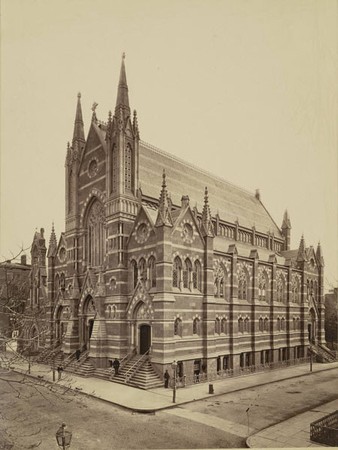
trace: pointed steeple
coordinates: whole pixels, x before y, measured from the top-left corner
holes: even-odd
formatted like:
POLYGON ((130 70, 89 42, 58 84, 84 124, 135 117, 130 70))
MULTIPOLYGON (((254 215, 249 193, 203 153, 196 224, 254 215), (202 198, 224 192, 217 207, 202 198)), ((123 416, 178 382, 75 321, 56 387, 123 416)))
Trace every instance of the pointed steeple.
POLYGON ((287 229, 291 229, 291 224, 288 212, 289 211, 285 210, 283 218, 282 229, 282 230, 287 229))
POLYGON ((284 237, 284 250, 290 250, 291 240, 291 224, 288 212, 286 209, 284 213, 283 220, 281 230, 282 230, 282 234, 284 237))
POLYGON ((306 261, 305 244, 304 235, 302 235, 299 246, 297 257, 297 262, 302 262, 306 261))
POLYGON ((203 205, 202 218, 202 235, 205 237, 214 237, 214 231, 213 226, 210 209, 208 201, 208 191, 207 187, 205 187, 204 206, 203 205))
POLYGON ((166 178, 165 171, 163 168, 162 183, 162 187, 160 195, 158 210, 158 213, 155 225, 156 227, 165 226, 172 227, 173 225, 170 209, 168 195, 166 187, 166 178))
POLYGON ((316 252, 316 256, 317 262, 319 266, 324 267, 324 260, 320 243, 319 241, 318 244, 316 252))
POLYGON ((78 97, 76 111, 74 126, 73 138, 72 143, 74 147, 75 142, 81 141, 85 143, 84 126, 82 115, 81 100, 81 93, 78 93, 78 97))
POLYGON ((57 247, 57 240, 54 227, 54 223, 52 223, 52 229, 50 237, 48 250, 47 257, 53 257, 56 255, 57 247))
POLYGON ((121 66, 119 83, 118 87, 116 104, 115 111, 115 115, 119 117, 119 110, 122 109, 124 118, 130 116, 129 98, 128 93, 128 88, 126 76, 125 64, 124 59, 125 61, 125 53, 123 53, 121 66))

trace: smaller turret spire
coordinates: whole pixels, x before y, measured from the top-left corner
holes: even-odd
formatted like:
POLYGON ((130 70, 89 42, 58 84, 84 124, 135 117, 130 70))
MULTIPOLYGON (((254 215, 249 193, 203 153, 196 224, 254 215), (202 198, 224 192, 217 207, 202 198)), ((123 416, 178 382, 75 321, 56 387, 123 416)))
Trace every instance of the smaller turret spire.
POLYGON ((302 262, 306 261, 305 244, 304 235, 302 235, 299 246, 297 257, 297 262, 302 262))
POLYGON ((285 210, 283 218, 282 227, 281 226, 282 232, 283 237, 284 235, 284 250, 290 250, 291 240, 291 224, 288 212, 289 211, 285 210))
POLYGON ((202 233, 204 237, 214 237, 214 231, 209 204, 208 195, 208 190, 206 186, 205 188, 204 203, 202 214, 202 233))
POLYGON ((50 237, 48 250, 47 257, 53 257, 56 255, 57 247, 57 240, 54 227, 54 221, 52 224, 52 228, 50 237))
POLYGON ((166 187, 166 178, 165 169, 163 169, 162 182, 162 187, 160 195, 158 210, 158 213, 156 221, 155 226, 159 227, 162 226, 167 226, 172 227, 173 225, 169 203, 168 195, 166 187))
POLYGON ((81 97, 81 93, 78 93, 77 98, 77 103, 75 119, 74 126, 73 138, 72 143, 74 147, 75 142, 80 141, 85 142, 84 127, 83 118, 82 118, 81 97))

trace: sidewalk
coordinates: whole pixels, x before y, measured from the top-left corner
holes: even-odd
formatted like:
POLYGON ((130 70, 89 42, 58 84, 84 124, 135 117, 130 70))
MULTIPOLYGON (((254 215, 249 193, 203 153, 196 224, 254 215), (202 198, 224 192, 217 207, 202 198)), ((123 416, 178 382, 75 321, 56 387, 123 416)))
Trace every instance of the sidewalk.
MULTIPOLYGON (((246 375, 241 377, 223 379, 213 382, 214 394, 209 394, 209 383, 200 383, 183 388, 179 388, 176 393, 176 403, 172 403, 173 395, 172 389, 159 388, 147 391, 116 383, 92 377, 84 378, 66 372, 62 374, 62 379, 54 383, 62 385, 86 395, 94 397, 133 411, 145 413, 151 413, 162 410, 166 410, 201 399, 213 397, 283 380, 299 377, 313 373, 331 370, 338 370, 338 362, 325 364, 314 363, 312 373, 307 365, 295 366, 264 373, 246 375)), ((247 439, 247 446, 254 448, 309 447, 321 447, 309 440, 310 432, 310 423, 315 420, 338 409, 338 399, 333 401, 250 435, 247 439)), ((49 367, 44 365, 34 365, 31 369, 31 377, 39 378, 52 383, 52 373, 49 367)), ((17 372, 26 373, 26 367, 16 364, 14 370, 17 372)), ((229 426, 239 435, 239 425, 229 421, 229 426)), ((215 428, 226 429, 227 423, 222 418, 220 425, 214 424, 215 428)), ((176 409, 171 412, 175 414, 184 413, 184 410, 176 409)), ((216 418, 212 416, 210 420, 214 422, 216 418)), ((242 436, 246 437, 247 433, 243 431, 242 436)))

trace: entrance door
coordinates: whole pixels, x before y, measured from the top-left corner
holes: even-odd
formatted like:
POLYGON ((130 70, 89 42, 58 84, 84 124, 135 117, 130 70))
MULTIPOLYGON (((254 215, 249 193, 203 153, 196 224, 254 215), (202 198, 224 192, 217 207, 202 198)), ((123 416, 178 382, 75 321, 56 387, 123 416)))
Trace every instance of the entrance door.
POLYGON ((151 329, 150 325, 141 325, 140 328, 140 354, 145 354, 149 349, 151 345, 151 329))

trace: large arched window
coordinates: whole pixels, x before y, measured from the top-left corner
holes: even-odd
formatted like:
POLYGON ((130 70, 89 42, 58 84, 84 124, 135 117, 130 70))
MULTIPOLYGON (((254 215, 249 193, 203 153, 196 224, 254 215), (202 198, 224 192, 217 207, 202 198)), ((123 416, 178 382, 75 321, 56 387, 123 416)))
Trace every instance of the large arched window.
POLYGON ((90 266, 95 267, 103 264, 105 244, 105 212, 102 203, 97 200, 92 203, 92 204, 88 213, 87 220, 87 261, 90 266))
POLYGON ((269 279, 267 272, 264 270, 259 273, 258 280, 258 290, 259 300, 269 302, 270 300, 269 279))
POLYGON ((182 264, 180 259, 177 255, 174 260, 173 267, 173 279, 172 281, 173 287, 180 288, 181 280, 182 264))
POLYGON ((199 261, 197 259, 194 263, 193 280, 193 288, 198 290, 201 291, 202 291, 202 284, 201 279, 202 275, 201 270, 201 265, 199 261))
POLYGON ((300 285, 299 278, 297 277, 295 277, 292 284, 292 298, 293 302, 298 303, 299 303, 300 299, 300 285))
POLYGON ((226 270, 224 267, 220 266, 216 271, 214 275, 214 296, 219 298, 223 298, 227 300, 229 300, 229 293, 228 278, 226 270))
POLYGON ((152 256, 151 256, 148 261, 149 277, 149 284, 150 288, 156 287, 156 269, 155 258, 152 256))

